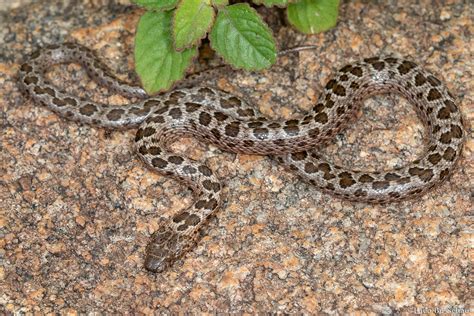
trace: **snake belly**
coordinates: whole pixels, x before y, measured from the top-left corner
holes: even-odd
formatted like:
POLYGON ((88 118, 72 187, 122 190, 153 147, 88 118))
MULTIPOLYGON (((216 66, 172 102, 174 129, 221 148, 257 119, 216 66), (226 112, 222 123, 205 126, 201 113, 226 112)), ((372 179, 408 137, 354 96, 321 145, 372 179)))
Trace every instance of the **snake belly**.
POLYGON ((218 209, 222 199, 222 184, 211 169, 204 163, 192 160, 172 152, 169 145, 182 136, 191 136, 230 152, 275 156, 277 160, 309 182, 334 195, 349 200, 373 203, 394 202, 420 195, 448 178, 461 154, 465 135, 461 113, 454 97, 439 79, 410 60, 390 56, 369 58, 344 66, 328 81, 317 102, 303 118, 288 120, 269 120, 256 112, 255 108, 236 96, 210 87, 197 87, 175 90, 156 97, 148 97, 142 88, 117 80, 92 51, 78 44, 67 43, 38 50, 19 69, 19 84, 36 103, 46 106, 64 118, 105 128, 138 128, 135 139, 136 150, 140 159, 150 168, 161 174, 175 178, 192 189, 195 197, 193 204, 175 215, 154 232, 146 250, 145 266, 149 271, 162 272, 196 244, 198 232, 208 217, 218 209), (394 93, 405 97, 413 106, 427 130, 426 150, 414 161, 401 168, 380 172, 355 171, 333 164, 314 150, 344 128, 355 115, 366 98, 381 93, 394 93), (144 98, 137 102, 126 105, 99 104, 67 93, 45 80, 45 72, 55 64, 72 62, 82 64, 91 78, 123 95, 144 98))

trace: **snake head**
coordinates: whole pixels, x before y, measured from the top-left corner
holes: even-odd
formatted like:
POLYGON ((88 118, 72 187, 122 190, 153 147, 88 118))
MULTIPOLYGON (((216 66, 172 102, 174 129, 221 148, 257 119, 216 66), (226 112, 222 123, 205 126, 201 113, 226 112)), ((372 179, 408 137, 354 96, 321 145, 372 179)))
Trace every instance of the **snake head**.
POLYGON ((145 267, 148 270, 152 272, 160 273, 164 271, 183 255, 195 244, 196 240, 194 234, 190 236, 178 234, 173 228, 167 225, 164 225, 154 232, 148 245, 146 250, 145 267))

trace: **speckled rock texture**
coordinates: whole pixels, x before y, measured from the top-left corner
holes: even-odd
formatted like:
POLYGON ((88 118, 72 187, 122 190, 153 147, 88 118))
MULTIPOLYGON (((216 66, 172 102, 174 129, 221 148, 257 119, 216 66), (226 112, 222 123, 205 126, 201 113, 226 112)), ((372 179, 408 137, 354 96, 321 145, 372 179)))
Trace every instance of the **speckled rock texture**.
MULTIPOLYGON (((348 202, 326 195, 266 157, 231 154, 187 138, 174 146, 194 159, 206 160, 226 184, 226 199, 222 208, 211 221, 197 247, 165 273, 156 275, 143 269, 144 247, 161 220, 190 204, 192 194, 174 180, 149 172, 131 150, 135 130, 110 131, 70 122, 20 96, 15 76, 20 63, 36 46, 73 39, 97 51, 122 79, 137 80, 133 73, 133 37, 140 10, 128 5, 90 5, 90 1, 44 1, 0 13, 0 90, 1 122, 0 183, 1 232, 0 313, 36 312, 73 314, 98 312, 119 313, 201 312, 376 313, 435 312, 435 308, 468 311, 473 295, 469 282, 472 265, 473 158, 474 142, 469 137, 459 168, 445 184, 420 198, 396 204, 376 205, 348 202)), ((216 76, 213 85, 257 101, 257 106, 266 116, 290 118, 309 108, 332 72, 349 62, 381 53, 408 56, 440 75, 457 97, 468 122, 474 119, 472 20, 473 5, 471 1, 347 1, 341 4, 338 26, 323 34, 305 36, 285 26, 276 10, 259 9, 272 26, 281 49, 301 44, 316 44, 318 49, 280 58, 274 67, 266 72, 216 76)), ((360 169, 394 168, 414 159, 422 150, 424 131, 411 106, 403 98, 382 96, 368 99, 353 125, 322 150, 338 163, 360 169)), ((48 76, 53 82, 78 95, 104 102, 128 102, 91 81, 77 64, 53 68, 48 76)))

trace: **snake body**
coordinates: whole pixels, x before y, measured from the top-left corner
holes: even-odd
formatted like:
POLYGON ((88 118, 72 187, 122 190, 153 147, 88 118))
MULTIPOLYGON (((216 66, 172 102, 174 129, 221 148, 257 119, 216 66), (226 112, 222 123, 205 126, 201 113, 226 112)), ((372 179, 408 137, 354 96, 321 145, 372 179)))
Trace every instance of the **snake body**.
POLYGON ((32 54, 27 62, 20 67, 19 78, 21 86, 34 100, 68 119, 107 128, 138 128, 135 139, 136 150, 141 160, 152 169, 162 174, 173 177, 192 188, 196 199, 191 206, 175 215, 154 233, 148 246, 145 265, 148 270, 161 272, 195 245, 200 227, 220 205, 222 185, 211 169, 204 164, 173 153, 168 146, 182 136, 191 136, 230 152, 275 156, 278 161, 297 173, 305 180, 332 194, 349 200, 381 203, 397 201, 422 194, 448 177, 461 154, 465 132, 460 111, 453 96, 442 82, 412 61, 393 57, 374 57, 342 67, 327 83, 317 102, 302 119, 270 120, 257 114, 253 107, 235 96, 209 87, 178 89, 156 97, 148 97, 143 89, 117 80, 91 50, 77 44, 68 43, 45 48, 32 54), (413 104, 418 116, 427 128, 428 140, 424 153, 417 159, 401 168, 382 172, 354 171, 332 164, 313 149, 330 139, 349 123, 367 97, 382 93, 394 93, 402 95, 413 104), (100 104, 79 98, 60 90, 45 79, 45 72, 54 64, 72 62, 81 63, 92 78, 123 95, 145 98, 137 102, 123 106, 100 104))

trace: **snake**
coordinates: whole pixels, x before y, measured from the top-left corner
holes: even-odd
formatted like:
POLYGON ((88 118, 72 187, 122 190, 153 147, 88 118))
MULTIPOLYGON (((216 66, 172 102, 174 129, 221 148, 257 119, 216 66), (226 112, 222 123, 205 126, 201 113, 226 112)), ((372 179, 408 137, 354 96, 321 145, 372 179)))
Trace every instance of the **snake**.
POLYGON ((419 196, 447 179, 451 174, 461 154, 466 134, 462 114, 454 96, 436 76, 411 60, 390 55, 371 57, 343 66, 327 82, 317 100, 301 118, 271 120, 259 113, 254 106, 242 98, 215 88, 203 85, 175 89, 163 94, 149 97, 143 88, 117 79, 95 52, 79 44, 73 42, 47 46, 36 51, 19 68, 19 85, 35 103, 43 105, 66 119, 109 129, 137 128, 134 145, 138 157, 152 170, 162 175, 172 177, 191 189, 194 196, 192 205, 169 218, 153 233, 146 248, 145 269, 154 272, 163 272, 196 245, 204 224, 222 204, 223 185, 213 170, 203 162, 192 160, 174 152, 170 145, 183 136, 192 137, 203 142, 212 144, 225 151, 244 154, 269 155, 306 181, 333 195, 350 201, 370 203, 391 203, 419 196), (387 93, 398 94, 410 101, 427 132, 424 151, 417 159, 401 167, 390 170, 369 172, 349 169, 335 164, 317 150, 330 140, 354 119, 364 100, 374 95, 387 93), (101 104, 66 92, 47 80, 46 73, 53 65, 75 62, 83 66, 91 78, 115 92, 128 97, 137 97, 138 101, 123 105, 101 104))

